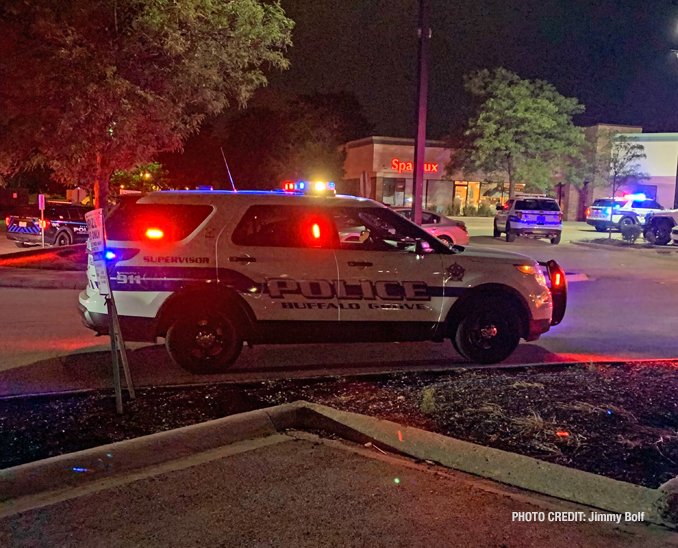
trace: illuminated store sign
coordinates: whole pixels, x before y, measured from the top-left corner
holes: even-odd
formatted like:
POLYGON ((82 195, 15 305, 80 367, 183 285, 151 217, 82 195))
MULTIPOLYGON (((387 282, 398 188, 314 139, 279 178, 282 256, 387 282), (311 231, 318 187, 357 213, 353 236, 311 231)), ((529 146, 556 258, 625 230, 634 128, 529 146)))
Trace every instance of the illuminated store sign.
MULTIPOLYGON (((401 161, 397 158, 393 158, 391 164, 391 169, 400 173, 406 171, 413 172, 413 162, 405 162, 401 161)), ((438 173, 439 164, 428 163, 424 163, 424 172, 430 173, 428 172, 438 173)))

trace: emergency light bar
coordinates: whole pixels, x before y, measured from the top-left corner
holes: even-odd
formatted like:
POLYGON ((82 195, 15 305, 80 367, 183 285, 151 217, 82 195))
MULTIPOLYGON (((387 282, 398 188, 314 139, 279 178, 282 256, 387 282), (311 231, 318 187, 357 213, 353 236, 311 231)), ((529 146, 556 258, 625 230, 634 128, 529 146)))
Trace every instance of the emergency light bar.
POLYGON ((305 181, 300 181, 296 182, 290 181, 283 182, 283 190, 286 192, 299 192, 307 194, 326 194, 335 195, 335 183, 331 182, 315 181, 317 182, 305 181))
POLYGON ((628 200, 633 200, 642 201, 646 200, 646 195, 641 193, 636 193, 638 194, 625 194, 623 195, 623 199, 628 200))

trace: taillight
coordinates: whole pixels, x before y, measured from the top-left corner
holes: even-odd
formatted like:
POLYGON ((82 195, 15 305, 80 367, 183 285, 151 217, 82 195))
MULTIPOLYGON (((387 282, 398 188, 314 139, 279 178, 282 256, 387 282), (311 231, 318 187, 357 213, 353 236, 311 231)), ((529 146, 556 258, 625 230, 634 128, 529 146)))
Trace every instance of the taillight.
POLYGON ((587 217, 590 216, 590 208, 587 208, 586 211, 586 213, 585 213, 587 217))
POLYGON ((5 223, 7 227, 8 227, 10 223, 10 219, 11 220, 9 216, 5 218, 5 223))
POLYGON ((464 222, 462 221, 457 221, 457 227, 461 229, 466 232, 468 232, 467 228, 464 222))
POLYGON ((50 225, 50 221, 48 220, 40 220, 38 224, 44 230, 46 230, 50 225))

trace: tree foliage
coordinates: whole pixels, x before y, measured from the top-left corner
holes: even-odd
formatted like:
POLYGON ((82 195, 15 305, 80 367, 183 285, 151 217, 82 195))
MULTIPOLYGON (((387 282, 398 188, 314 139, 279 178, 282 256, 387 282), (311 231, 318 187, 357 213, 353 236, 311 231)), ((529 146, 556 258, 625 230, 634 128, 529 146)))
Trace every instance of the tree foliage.
POLYGON ((199 184, 210 184, 217 188, 231 188, 221 154, 222 146, 237 188, 242 189, 268 189, 279 188, 282 181, 289 179, 301 180, 306 179, 341 180, 344 174, 343 169, 344 156, 341 147, 344 143, 370 134, 372 127, 363 115, 361 106, 353 95, 345 93, 332 93, 303 96, 274 107, 251 107, 241 112, 222 115, 209 120, 200 133, 188 139, 183 153, 161 155, 159 159, 168 170, 172 181, 181 186, 195 187, 199 184))
POLYGON ((266 84, 265 67, 284 69, 289 64, 282 54, 290 42, 292 24, 278 3, 253 0, 144 0, 5 0, 0 11, 0 76, 2 80, 0 126, 3 137, 0 152, 0 173, 11 174, 26 166, 47 165, 59 181, 90 186, 98 174, 104 194, 111 173, 151 161, 157 152, 181 149, 183 141, 200 126, 206 116, 218 113, 233 103, 244 105, 256 88, 266 84))
POLYGON ((615 197, 617 192, 628 184, 651 178, 648 174, 641 171, 641 165, 639 161, 646 158, 643 145, 634 138, 623 134, 617 134, 610 137, 604 145, 597 157, 595 168, 595 175, 604 185, 609 187, 611 191, 611 197, 615 197))
POLYGON ((533 188, 549 189, 553 184, 553 176, 560 171, 574 158, 579 158, 584 141, 583 131, 572 124, 572 117, 585 109, 575 98, 565 98, 549 83, 538 80, 524 80, 512 72, 500 68, 493 71, 483 70, 472 73, 465 80, 465 88, 477 101, 476 113, 471 119, 465 135, 466 145, 449 167, 448 171, 462 168, 466 171, 483 172, 488 180, 508 180, 510 184, 510 196, 514 196, 516 183, 524 183, 533 188))

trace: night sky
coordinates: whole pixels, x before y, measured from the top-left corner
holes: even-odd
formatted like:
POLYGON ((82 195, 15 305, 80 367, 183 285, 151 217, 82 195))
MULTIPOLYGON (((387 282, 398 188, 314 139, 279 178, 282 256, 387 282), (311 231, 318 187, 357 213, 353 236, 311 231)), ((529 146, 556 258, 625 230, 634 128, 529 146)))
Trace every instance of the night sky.
MULTIPOLYGON (((460 131, 469 113, 469 100, 463 89, 463 76, 471 70, 503 66, 524 78, 548 80, 565 96, 576 96, 586 107, 586 112, 574 121, 582 126, 600 122, 640 125, 647 131, 678 131, 678 57, 670 51, 678 48, 678 0, 431 0, 432 29, 428 137, 437 138, 460 131)), ((296 24, 293 35, 294 47, 288 52, 292 65, 287 72, 269 74, 270 86, 257 97, 255 104, 304 93, 349 91, 357 95, 375 129, 375 134, 412 137, 414 128, 415 73, 417 49, 416 32, 419 0, 281 0, 283 7, 296 24)))

